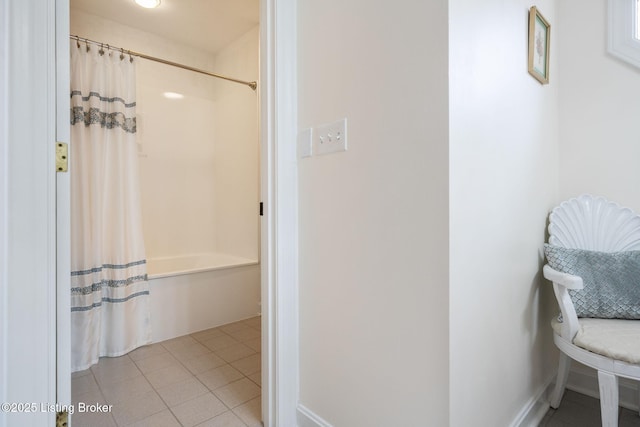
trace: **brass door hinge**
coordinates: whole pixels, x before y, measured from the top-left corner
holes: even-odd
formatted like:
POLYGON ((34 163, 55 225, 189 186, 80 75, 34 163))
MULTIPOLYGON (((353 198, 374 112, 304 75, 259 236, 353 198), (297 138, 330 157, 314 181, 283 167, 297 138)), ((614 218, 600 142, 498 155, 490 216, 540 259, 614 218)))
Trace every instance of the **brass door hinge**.
POLYGON ((56 417, 56 427, 68 427, 68 413, 69 412, 66 411, 62 412, 57 412, 56 417))
POLYGON ((59 142, 56 142, 56 172, 68 172, 68 144, 59 142))

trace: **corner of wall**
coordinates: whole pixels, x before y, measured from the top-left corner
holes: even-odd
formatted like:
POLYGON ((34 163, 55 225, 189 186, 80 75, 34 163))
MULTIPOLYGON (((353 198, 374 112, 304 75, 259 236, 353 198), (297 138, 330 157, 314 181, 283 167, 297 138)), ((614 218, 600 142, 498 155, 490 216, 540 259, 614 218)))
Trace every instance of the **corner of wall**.
POLYGON ((547 379, 534 395, 527 401, 513 421, 510 423, 510 427, 538 427, 540 423, 550 408, 549 397, 554 385, 553 381, 555 377, 555 374, 548 379, 547 379))
MULTIPOLYGON (((520 2, 505 3, 498 0, 490 0, 480 3, 470 0, 449 0, 450 124, 450 304, 451 308, 450 359, 450 415, 451 425, 516 425, 529 419, 543 407, 538 401, 547 385, 544 380, 553 370, 551 333, 546 323, 552 294, 541 279, 542 258, 541 253, 549 208, 556 202, 558 171, 558 81, 555 76, 555 46, 551 48, 551 79, 549 85, 542 85, 527 73, 527 25, 528 7, 520 2), (514 345, 507 364, 496 363, 504 349, 492 343, 496 336, 514 345), (479 321, 482 325, 472 337, 468 333, 469 325, 479 321), (486 378, 505 377, 499 385, 486 378)), ((538 6, 554 26, 557 22, 556 5, 550 0, 541 0, 538 6)))

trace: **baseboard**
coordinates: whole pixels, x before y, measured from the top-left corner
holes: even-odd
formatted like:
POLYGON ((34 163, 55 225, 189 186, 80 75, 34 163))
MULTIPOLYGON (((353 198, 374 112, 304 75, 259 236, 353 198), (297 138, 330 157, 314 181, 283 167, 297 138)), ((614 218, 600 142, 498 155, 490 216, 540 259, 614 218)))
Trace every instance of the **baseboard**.
MULTIPOLYGON (((550 408, 549 397, 555 386, 555 374, 547 380, 534 396, 526 403, 510 425, 510 427, 537 427, 540 423, 550 408)), ((599 391, 596 371, 583 365, 575 366, 575 362, 570 371, 566 388, 579 393, 599 399, 599 391)), ((619 378, 619 406, 634 411, 639 411, 638 384, 630 379, 619 378)), ((298 404, 297 411, 298 427, 333 427, 330 424, 302 404, 298 404)))
POLYGON ((309 409, 302 404, 298 404, 297 409, 297 419, 298 427, 332 427, 331 425, 309 409))
POLYGON ((537 427, 540 423, 550 408, 549 397, 554 385, 553 382, 555 375, 546 380, 532 398, 527 401, 520 412, 510 424, 510 427, 537 427))
MULTIPOLYGON (((585 395, 599 399, 599 390, 597 376, 597 371, 588 367, 574 363, 570 371, 566 388, 585 395)), ((629 379, 619 378, 619 406, 623 407, 630 410, 635 411, 639 411, 638 387, 638 383, 629 379)))

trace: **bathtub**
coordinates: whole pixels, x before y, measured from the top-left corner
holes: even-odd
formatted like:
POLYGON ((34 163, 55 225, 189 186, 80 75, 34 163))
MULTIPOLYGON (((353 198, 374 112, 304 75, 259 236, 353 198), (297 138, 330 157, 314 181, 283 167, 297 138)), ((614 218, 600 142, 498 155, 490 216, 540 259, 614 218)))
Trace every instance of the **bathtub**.
POLYGON ((259 315, 260 311, 260 266, 258 261, 226 254, 207 253, 184 256, 147 259, 147 266, 150 289, 152 338, 154 342, 158 342, 259 315))

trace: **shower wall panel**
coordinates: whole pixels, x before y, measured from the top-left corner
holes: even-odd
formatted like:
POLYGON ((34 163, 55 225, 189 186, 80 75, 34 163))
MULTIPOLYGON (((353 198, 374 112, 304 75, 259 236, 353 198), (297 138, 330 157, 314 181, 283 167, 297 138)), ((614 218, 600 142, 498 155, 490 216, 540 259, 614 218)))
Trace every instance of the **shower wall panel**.
MULTIPOLYGON (((148 259, 203 253, 225 253, 254 259, 258 258, 258 238, 259 160, 257 94, 248 87, 137 58, 137 92, 138 136, 144 233, 148 259), (173 98, 166 98, 166 92, 174 93, 173 98)), ((215 55, 210 53, 177 43, 157 35, 79 11, 71 10, 71 33, 113 45, 246 80, 258 80, 258 31, 257 27, 215 55)))
MULTIPOLYGON (((257 93, 245 86, 232 84, 217 79, 214 84, 216 103, 215 120, 217 124, 214 132, 217 143, 215 149, 216 166, 215 171, 216 193, 215 216, 218 248, 221 252, 258 260, 259 218, 259 125, 257 93)), ((218 72, 248 81, 258 81, 259 30, 257 26, 217 54, 215 58, 214 68, 218 72)))

